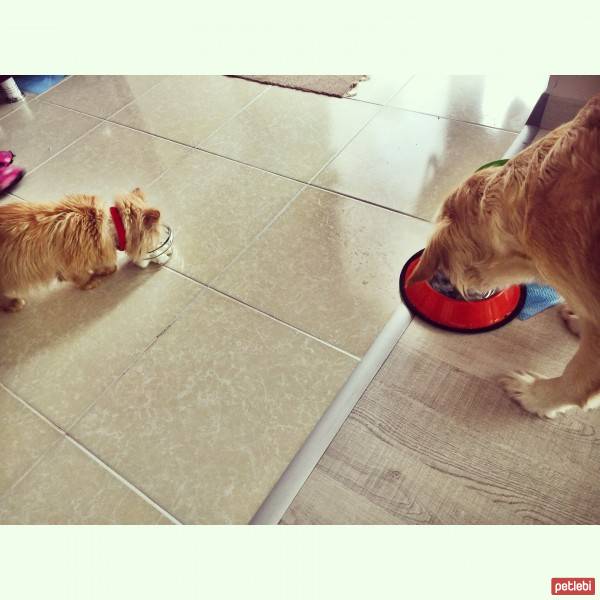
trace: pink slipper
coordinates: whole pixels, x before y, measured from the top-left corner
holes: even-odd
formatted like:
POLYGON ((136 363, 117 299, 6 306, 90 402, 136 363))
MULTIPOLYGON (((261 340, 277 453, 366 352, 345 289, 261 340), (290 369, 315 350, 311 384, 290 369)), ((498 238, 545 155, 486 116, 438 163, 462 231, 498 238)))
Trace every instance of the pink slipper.
POLYGON ((23 176, 25 172, 24 169, 17 167, 13 165, 11 165, 0 168, 0 193, 5 192, 19 181, 23 176))
POLYGON ((0 168, 3 167, 7 166, 11 164, 13 160, 15 155, 12 151, 0 150, 0 168))

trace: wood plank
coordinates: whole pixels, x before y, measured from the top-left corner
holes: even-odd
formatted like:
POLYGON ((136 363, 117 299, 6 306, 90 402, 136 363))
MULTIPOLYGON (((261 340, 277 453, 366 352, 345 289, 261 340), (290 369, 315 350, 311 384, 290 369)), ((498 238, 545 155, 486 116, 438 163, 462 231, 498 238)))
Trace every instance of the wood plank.
POLYGON ((283 518, 282 523, 505 523, 600 523, 600 412, 577 413, 552 421, 530 416, 508 400, 493 378, 511 368, 531 368, 545 374, 559 373, 578 343, 564 330, 555 310, 549 310, 528 322, 515 322, 506 328, 480 336, 459 336, 438 331, 419 322, 413 322, 355 408, 283 518))

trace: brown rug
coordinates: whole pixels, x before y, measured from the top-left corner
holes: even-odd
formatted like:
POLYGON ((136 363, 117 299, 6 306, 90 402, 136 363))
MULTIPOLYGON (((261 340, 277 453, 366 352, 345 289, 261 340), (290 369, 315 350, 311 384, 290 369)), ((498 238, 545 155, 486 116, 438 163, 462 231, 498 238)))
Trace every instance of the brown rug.
POLYGON ((336 97, 343 97, 349 95, 353 95, 351 92, 359 82, 364 80, 368 77, 364 75, 231 75, 231 77, 236 77, 266 84, 284 87, 336 97))

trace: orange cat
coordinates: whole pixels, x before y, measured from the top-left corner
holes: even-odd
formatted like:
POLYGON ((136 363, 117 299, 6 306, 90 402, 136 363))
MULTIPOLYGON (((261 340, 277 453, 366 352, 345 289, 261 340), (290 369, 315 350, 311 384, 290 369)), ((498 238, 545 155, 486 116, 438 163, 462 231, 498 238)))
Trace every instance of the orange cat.
POLYGON ((18 202, 0 205, 0 308, 13 313, 23 308, 25 301, 22 296, 27 290, 55 279, 71 281, 82 289, 93 289, 102 278, 116 271, 117 249, 124 250, 130 258, 140 266, 148 265, 143 256, 156 247, 159 234, 160 211, 146 206, 143 192, 137 188, 130 193, 117 197, 112 214, 96 196, 74 195, 55 203, 40 203, 18 202))

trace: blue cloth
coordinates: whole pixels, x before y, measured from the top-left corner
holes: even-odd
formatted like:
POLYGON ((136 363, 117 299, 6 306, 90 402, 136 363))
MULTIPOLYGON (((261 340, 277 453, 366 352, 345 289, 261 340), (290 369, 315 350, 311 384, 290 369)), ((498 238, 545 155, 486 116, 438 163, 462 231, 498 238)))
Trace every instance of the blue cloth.
POLYGON ((563 301, 556 291, 552 287, 538 284, 530 284, 526 286, 527 288, 527 294, 525 303, 518 317, 522 320, 526 320, 547 309, 563 301))
POLYGON ((62 80, 66 76, 62 75, 24 75, 20 76, 14 76, 15 81, 21 91, 24 92, 39 94, 46 91, 51 87, 52 87, 62 80))

